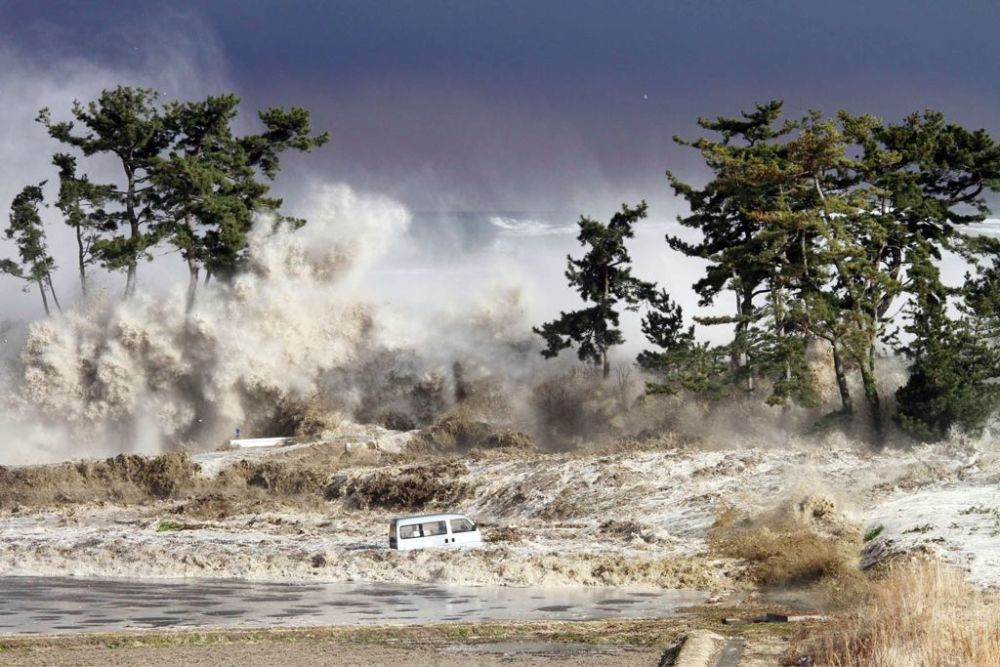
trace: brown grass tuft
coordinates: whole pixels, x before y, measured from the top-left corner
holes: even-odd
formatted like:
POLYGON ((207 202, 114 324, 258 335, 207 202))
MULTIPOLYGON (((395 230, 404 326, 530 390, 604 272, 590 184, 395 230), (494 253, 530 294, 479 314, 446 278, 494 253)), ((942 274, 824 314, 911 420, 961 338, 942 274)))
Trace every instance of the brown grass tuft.
POLYGON ((702 436, 676 432, 650 432, 641 432, 637 435, 621 438, 609 444, 604 444, 587 453, 603 455, 626 454, 630 453, 654 451, 694 449, 709 449, 709 443, 702 436))
POLYGON ((832 502, 822 497, 811 496, 795 502, 786 504, 771 512, 751 517, 730 508, 723 509, 709 532, 709 544, 718 554, 749 561, 748 573, 755 584, 768 586, 813 585, 820 586, 833 602, 845 602, 855 598, 865 586, 865 579, 857 567, 858 555, 861 545, 861 530, 842 519, 832 502))
POLYGON ((993 667, 1000 664, 1000 596, 980 591, 968 582, 960 569, 933 560, 919 560, 902 564, 892 569, 887 577, 874 586, 865 600, 857 609, 838 618, 833 631, 806 641, 817 664, 851 667, 934 667, 942 666, 993 667))
POLYGON ((570 372, 546 380, 533 387, 530 403, 537 424, 536 428, 543 442, 551 444, 560 449, 572 448, 584 441, 603 438, 611 431, 614 420, 621 410, 619 398, 613 387, 602 379, 599 373, 589 368, 576 368, 570 372))
POLYGON ((630 520, 624 520, 610 519, 601 523, 598 527, 598 531, 603 534, 614 536, 629 541, 638 539, 648 543, 654 543, 658 541, 656 534, 649 525, 630 520))
POLYGON ((494 432, 494 428, 488 423, 475 420, 469 412, 458 409, 447 414, 432 425, 424 430, 408 445, 407 450, 411 453, 420 453, 427 454, 466 451, 481 443, 494 432))
POLYGON ((528 453, 537 451, 537 445, 533 439, 528 435, 521 432, 508 430, 499 430, 489 435, 479 446, 480 449, 487 450, 498 450, 507 452, 528 453))

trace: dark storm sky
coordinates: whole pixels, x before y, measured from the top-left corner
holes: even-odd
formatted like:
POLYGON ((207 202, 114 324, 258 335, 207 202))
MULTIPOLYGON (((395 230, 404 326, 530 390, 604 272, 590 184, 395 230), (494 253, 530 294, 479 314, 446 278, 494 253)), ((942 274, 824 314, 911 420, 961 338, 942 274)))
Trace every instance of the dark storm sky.
POLYGON ((697 177, 696 157, 671 143, 672 134, 693 135, 697 116, 735 113, 757 101, 783 97, 791 114, 814 108, 868 112, 894 119, 911 110, 938 108, 956 121, 1000 133, 1000 2, 994 0, 825 2, 760 0, 729 1, 457 1, 257 2, 242 0, 161 3, 147 2, 0 2, 0 34, 6 47, 44 59, 84 58, 112 64, 140 52, 151 31, 197 31, 215 42, 228 83, 253 107, 297 103, 313 110, 317 127, 333 132, 332 146, 298 164, 319 176, 394 194, 416 209, 570 209, 600 198, 670 200, 663 173, 666 168, 697 177))

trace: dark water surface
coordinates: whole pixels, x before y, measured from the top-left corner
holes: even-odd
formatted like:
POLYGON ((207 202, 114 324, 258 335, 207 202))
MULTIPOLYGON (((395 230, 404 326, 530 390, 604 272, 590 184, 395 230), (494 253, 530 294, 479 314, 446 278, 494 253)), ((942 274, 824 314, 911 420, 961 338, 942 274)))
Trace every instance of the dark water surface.
POLYGON ((650 618, 671 616, 679 607, 700 603, 707 597, 701 592, 571 587, 545 588, 482 587, 406 584, 293 584, 232 581, 168 580, 147 581, 63 578, 0 577, 0 634, 56 633, 180 627, 282 627, 376 623, 407 624, 458 621, 515 620, 589 620, 607 618, 650 618))

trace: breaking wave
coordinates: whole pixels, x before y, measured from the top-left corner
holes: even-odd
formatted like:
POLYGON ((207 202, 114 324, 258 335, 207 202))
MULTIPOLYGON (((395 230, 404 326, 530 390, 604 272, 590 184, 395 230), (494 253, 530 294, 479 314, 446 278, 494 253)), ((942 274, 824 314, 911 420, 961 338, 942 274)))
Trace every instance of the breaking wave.
POLYGON ((488 219, 492 225, 500 229, 503 234, 511 236, 522 236, 531 237, 544 236, 571 235, 576 233, 577 229, 576 224, 559 224, 533 219, 521 219, 503 216, 492 216, 488 219))
POLYGON ((266 215, 259 218, 250 234, 246 269, 230 282, 201 289, 193 311, 187 313, 180 288, 163 297, 146 292, 127 302, 90 301, 61 316, 29 325, 19 356, 4 369, 6 390, 0 399, 4 417, 0 417, 0 463, 58 459, 76 453, 95 455, 125 451, 156 452, 190 442, 216 444, 227 434, 264 414, 281 398, 313 394, 321 373, 349 364, 364 349, 394 344, 385 340, 377 311, 355 286, 361 275, 409 225, 410 215, 403 206, 388 198, 359 194, 344 185, 319 187, 312 199, 310 223, 296 231, 266 215))

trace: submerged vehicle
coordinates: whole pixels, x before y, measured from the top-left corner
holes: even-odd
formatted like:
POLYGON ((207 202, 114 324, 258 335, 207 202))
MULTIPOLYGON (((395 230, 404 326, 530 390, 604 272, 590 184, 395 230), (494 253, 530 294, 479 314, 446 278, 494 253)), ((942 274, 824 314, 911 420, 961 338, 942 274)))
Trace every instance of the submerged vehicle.
POLYGON ((420 515, 394 518, 389 524, 389 547, 398 550, 409 550, 441 546, 465 546, 482 544, 482 538, 479 528, 467 517, 460 514, 442 514, 420 515))

